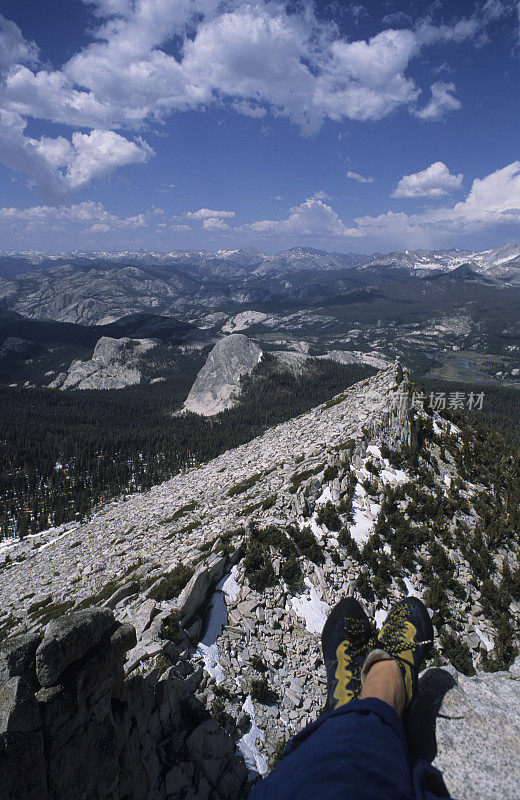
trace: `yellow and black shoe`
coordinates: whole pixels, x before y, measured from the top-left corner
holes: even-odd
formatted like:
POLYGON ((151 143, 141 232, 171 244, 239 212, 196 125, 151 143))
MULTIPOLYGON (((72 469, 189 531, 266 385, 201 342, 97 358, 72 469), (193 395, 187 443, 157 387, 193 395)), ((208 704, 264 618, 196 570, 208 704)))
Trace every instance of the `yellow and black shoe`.
POLYGON ((406 694, 406 708, 408 708, 417 691, 419 671, 421 664, 428 654, 433 644, 434 634, 432 625, 426 608, 423 602, 415 597, 407 597, 393 605, 379 633, 375 647, 369 654, 362 670, 363 677, 366 675, 370 666, 379 661, 392 659, 396 661, 402 671, 406 694))
POLYGON ((347 597, 338 602, 329 615, 322 632, 321 641, 327 679, 327 701, 324 711, 331 711, 357 698, 361 690, 361 669, 374 642, 374 632, 369 620, 361 604, 353 598, 347 597))

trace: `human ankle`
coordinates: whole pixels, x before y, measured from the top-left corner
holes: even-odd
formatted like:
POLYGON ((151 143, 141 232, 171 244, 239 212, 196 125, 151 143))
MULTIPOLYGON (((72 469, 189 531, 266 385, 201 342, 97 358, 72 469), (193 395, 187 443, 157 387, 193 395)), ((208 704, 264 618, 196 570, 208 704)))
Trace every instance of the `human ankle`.
POLYGON ((395 660, 388 657, 372 662, 365 674, 360 699, 375 698, 382 700, 395 709, 397 713, 401 716, 404 710, 406 702, 406 693, 403 679, 400 667, 395 660))

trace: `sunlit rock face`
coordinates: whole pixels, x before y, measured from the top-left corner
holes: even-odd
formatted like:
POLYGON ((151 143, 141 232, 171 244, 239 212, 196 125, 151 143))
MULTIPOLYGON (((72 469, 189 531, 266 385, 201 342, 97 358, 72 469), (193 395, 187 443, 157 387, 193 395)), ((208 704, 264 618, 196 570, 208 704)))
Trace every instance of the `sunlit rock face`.
POLYGON ((48 388, 58 388, 62 390, 73 389, 83 390, 88 389, 118 389, 139 383, 141 379, 141 373, 138 367, 138 361, 139 357, 155 346, 156 342, 149 339, 140 339, 101 337, 96 344, 92 357, 89 361, 76 360, 72 362, 67 372, 61 374, 50 384, 48 388))
POLYGON ((211 351, 205 364, 199 373, 186 400, 185 410, 206 416, 212 416, 230 407, 237 401, 240 390, 240 378, 250 373, 259 362, 262 354, 260 347, 243 334, 232 334, 219 341, 211 351))

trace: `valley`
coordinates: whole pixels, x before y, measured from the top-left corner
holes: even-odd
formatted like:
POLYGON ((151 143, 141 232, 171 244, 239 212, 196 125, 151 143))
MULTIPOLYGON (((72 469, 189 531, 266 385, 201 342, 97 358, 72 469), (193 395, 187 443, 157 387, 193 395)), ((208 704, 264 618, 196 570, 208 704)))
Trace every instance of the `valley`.
POLYGON ((79 256, 71 263, 24 262, 34 270, 21 275, 9 275, 7 255, 0 270, 0 294, 4 311, 0 315, 0 332, 4 343, 0 352, 0 379, 6 384, 31 382, 31 372, 38 372, 38 360, 44 357, 46 369, 33 384, 43 386, 46 372, 69 369, 58 351, 67 344, 77 349, 66 351, 74 358, 88 361, 100 336, 159 338, 163 344, 195 349, 212 344, 228 333, 243 333, 266 349, 293 351, 318 356, 339 352, 363 354, 384 364, 399 355, 417 376, 427 376, 515 386, 520 385, 520 322, 520 248, 512 244, 496 250, 473 254, 467 251, 405 251, 367 258, 299 248, 269 257, 257 251, 155 255, 122 254, 111 260, 101 254, 79 256), (136 312, 164 330, 143 332, 146 326, 137 324, 136 312), (55 366, 49 358, 49 345, 56 347, 55 366), (469 353, 473 367, 456 354, 469 353), (56 324, 53 343, 51 319, 56 324), (17 324, 11 314, 20 314, 17 324), (41 343, 49 343, 44 354, 41 343))

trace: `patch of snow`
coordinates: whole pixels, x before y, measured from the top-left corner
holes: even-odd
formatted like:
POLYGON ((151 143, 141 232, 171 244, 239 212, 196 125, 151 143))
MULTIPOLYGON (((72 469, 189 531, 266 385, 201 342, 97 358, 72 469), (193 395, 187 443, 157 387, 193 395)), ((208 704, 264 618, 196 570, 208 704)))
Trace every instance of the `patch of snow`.
POLYGON ((237 569, 235 565, 230 574, 223 577, 217 586, 212 598, 211 603, 207 628, 204 637, 198 645, 197 650, 202 656, 206 672, 215 679, 218 685, 225 680, 225 672, 219 661, 217 640, 221 634, 223 627, 228 622, 227 600, 235 600, 238 596, 240 588, 236 581, 237 569))
POLYGON ((224 576, 216 588, 224 593, 226 600, 233 602, 237 599, 240 593, 240 587, 236 580, 236 577, 238 573, 238 565, 233 566, 230 575, 224 576))
POLYGON ((301 526, 304 527, 309 526, 313 534, 319 543, 323 543, 324 533, 320 525, 319 525, 314 517, 312 517, 301 526))
POLYGON ((419 598, 421 597, 421 593, 416 590, 409 579, 405 577, 403 580, 406 586, 407 592, 407 596, 415 597, 419 598))
POLYGON ((365 499, 366 493, 362 486, 358 482, 353 500, 352 505, 353 522, 348 531, 357 544, 362 546, 367 543, 374 526, 374 521, 368 517, 365 506, 365 499))
POLYGON ((389 466, 390 465, 386 466, 387 461, 385 464, 385 468, 381 471, 380 475, 384 483, 395 483, 399 484, 404 483, 409 481, 409 477, 403 470, 399 469, 395 469, 389 466))
POLYGON ((443 432, 443 428, 441 427, 436 419, 433 420, 433 425, 434 431, 436 435, 441 435, 443 432))
POLYGON ((40 551, 62 538, 69 533, 77 529, 78 524, 64 523, 62 525, 44 530, 37 533, 27 535, 22 539, 19 537, 10 537, 3 540, 0 544, 0 553, 8 551, 24 542, 41 538, 47 536, 55 537, 46 542, 43 546, 39 548, 40 551))
POLYGON ((449 474, 445 474, 443 477, 444 484, 449 488, 451 487, 451 477, 449 474))
POLYGON ((319 599, 316 589, 309 578, 305 578, 305 584, 309 591, 291 599, 290 606, 297 615, 305 620, 307 630, 312 633, 321 634, 331 607, 325 602, 319 599))
POLYGON ((387 613, 385 609, 380 608, 375 611, 374 618, 375 623, 378 630, 380 630, 387 616, 387 613))
POLYGON ((237 741, 237 747, 244 759, 244 761, 249 770, 255 773, 263 775, 268 771, 268 766, 267 759, 259 751, 257 745, 257 741, 264 741, 264 733, 257 727, 255 719, 255 712, 253 702, 251 696, 249 695, 242 706, 242 710, 249 715, 251 722, 250 730, 237 741))
POLYGON ((372 444, 367 447, 367 452, 371 455, 378 458, 382 459, 380 448, 376 445, 372 445, 372 444))
POLYGON ((70 533, 74 531, 78 526, 77 526, 73 528, 70 528, 63 533, 47 542, 39 548, 39 552, 41 552, 51 545, 60 540, 70 533))
POLYGON ((324 504, 328 501, 332 501, 332 497, 330 489, 329 485, 328 487, 327 485, 321 494, 316 500, 316 504, 324 504))
POLYGON ((369 500, 370 509, 369 509, 372 514, 377 517, 380 511, 381 507, 380 503, 374 502, 369 500))

